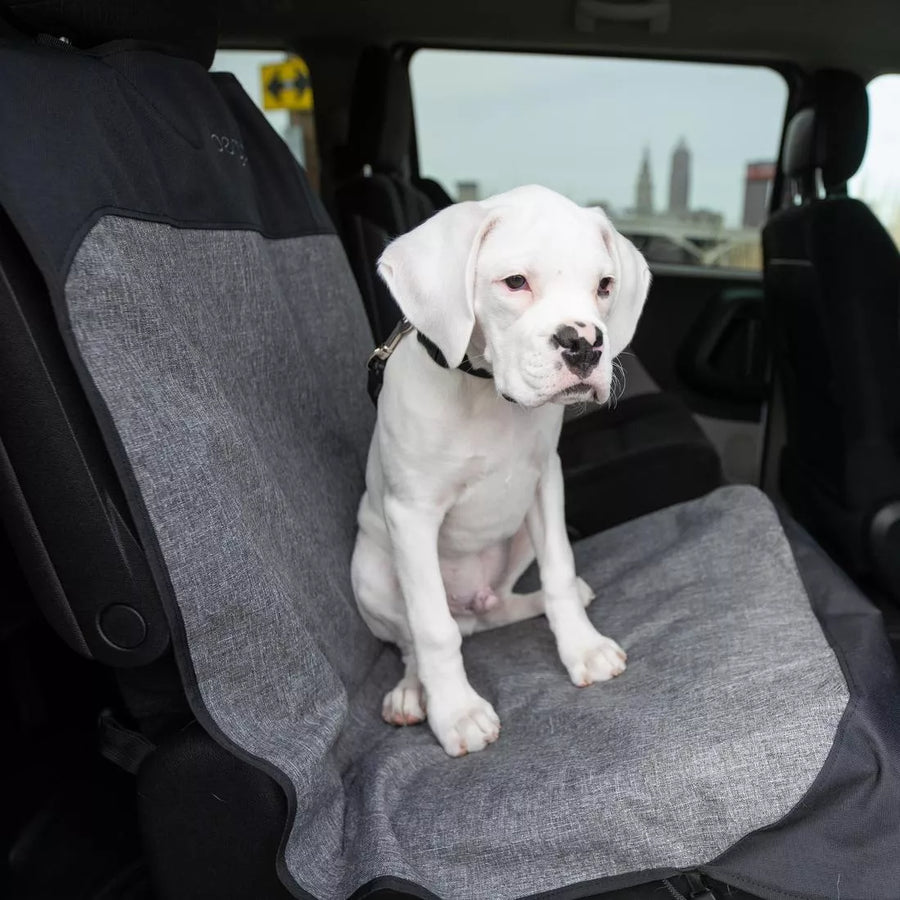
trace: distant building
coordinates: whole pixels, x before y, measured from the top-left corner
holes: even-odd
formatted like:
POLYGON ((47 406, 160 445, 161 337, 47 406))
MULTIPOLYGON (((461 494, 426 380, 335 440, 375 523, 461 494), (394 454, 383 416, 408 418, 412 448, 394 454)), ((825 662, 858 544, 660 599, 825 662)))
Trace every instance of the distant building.
POLYGON ((476 201, 480 199, 479 183, 476 181, 456 181, 456 188, 458 201, 476 201))
POLYGON ((691 160, 691 155, 684 139, 682 137, 672 153, 669 192, 669 214, 676 217, 683 217, 689 209, 690 170, 691 160))
POLYGON ((713 229, 722 229, 724 222, 724 217, 722 213, 717 211, 702 208, 688 211, 680 217, 694 224, 706 226, 713 229))
POLYGON ((636 188, 635 214, 643 216, 653 215, 653 187, 650 167, 649 148, 645 148, 636 188))
POLYGON ((775 163, 767 161, 748 162, 746 169, 744 201, 742 223, 744 227, 753 228, 758 228, 763 225, 767 217, 768 199, 775 172, 775 163))

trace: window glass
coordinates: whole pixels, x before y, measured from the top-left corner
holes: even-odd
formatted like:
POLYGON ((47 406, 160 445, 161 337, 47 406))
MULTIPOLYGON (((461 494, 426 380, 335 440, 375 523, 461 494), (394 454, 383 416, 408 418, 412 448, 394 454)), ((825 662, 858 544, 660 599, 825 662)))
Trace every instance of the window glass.
POLYGON ((900 74, 887 74, 874 79, 868 86, 870 110, 870 125, 866 153, 860 170, 848 184, 849 193, 867 203, 900 247, 900 74))
POLYGON ((308 70, 305 63, 297 57, 281 51, 231 50, 218 50, 213 61, 212 71, 231 72, 264 114, 276 132, 284 139, 294 156, 306 170, 311 185, 318 191, 318 158, 310 89, 305 98, 308 102, 296 104, 300 109, 270 108, 265 106, 288 103, 309 86, 308 70), (274 72, 263 67, 290 62, 286 73, 274 72))
POLYGON ((420 174, 437 179, 456 199, 484 197, 526 183, 542 183, 585 205, 603 205, 618 227, 635 241, 651 262, 756 269, 761 267, 759 231, 765 217, 767 197, 774 171, 787 97, 786 81, 775 71, 764 67, 550 55, 423 49, 414 54, 411 65, 420 174))

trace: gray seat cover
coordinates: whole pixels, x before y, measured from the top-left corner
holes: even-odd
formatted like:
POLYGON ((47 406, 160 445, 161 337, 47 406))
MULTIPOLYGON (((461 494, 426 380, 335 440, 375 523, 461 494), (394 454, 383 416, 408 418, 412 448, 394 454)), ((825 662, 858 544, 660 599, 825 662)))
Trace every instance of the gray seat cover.
POLYGON ((363 386, 366 326, 338 241, 328 234, 272 241, 250 230, 194 230, 109 215, 96 222, 75 255, 64 290, 71 337, 135 476, 134 505, 144 506, 177 607, 172 616, 192 697, 241 752, 264 761, 294 788, 295 818, 285 850, 285 868, 303 889, 324 900, 344 897, 377 875, 402 876, 446 898, 510 898, 605 876, 696 865, 711 860, 749 832, 780 819, 801 800, 825 762, 849 696, 843 674, 814 617, 777 518, 765 496, 750 487, 733 487, 618 527, 577 546, 580 571, 598 593, 590 615, 629 650, 629 671, 612 683, 579 690, 566 680, 544 618, 469 639, 464 650, 472 683, 496 705, 505 726, 500 741, 486 751, 455 761, 444 755, 426 727, 395 729, 379 720, 380 697, 400 674, 399 658, 370 635, 356 613, 349 583, 349 563, 372 417, 363 386))

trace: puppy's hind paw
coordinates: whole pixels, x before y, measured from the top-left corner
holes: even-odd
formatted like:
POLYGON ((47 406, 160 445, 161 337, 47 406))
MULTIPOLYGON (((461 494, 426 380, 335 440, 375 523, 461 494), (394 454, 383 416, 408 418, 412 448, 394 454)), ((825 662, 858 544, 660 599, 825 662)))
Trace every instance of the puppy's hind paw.
POLYGON ((417 677, 405 675, 395 687, 385 695, 382 708, 382 717, 388 723, 400 726, 413 725, 423 722, 426 717, 426 707, 424 693, 421 683, 417 677))
POLYGON ((576 582, 578 594, 583 606, 586 608, 592 601, 596 595, 594 591, 581 577, 577 577, 576 582))

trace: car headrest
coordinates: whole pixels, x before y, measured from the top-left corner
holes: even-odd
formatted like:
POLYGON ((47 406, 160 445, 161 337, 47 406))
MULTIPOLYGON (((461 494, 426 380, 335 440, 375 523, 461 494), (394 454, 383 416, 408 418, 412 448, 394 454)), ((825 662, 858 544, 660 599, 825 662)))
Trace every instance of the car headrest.
POLYGON ((813 104, 796 112, 787 126, 781 168, 786 176, 798 180, 808 179, 816 169, 821 170, 823 183, 826 190, 842 185, 858 170, 865 152, 868 135, 868 100, 865 83, 859 76, 846 71, 829 69, 818 71, 813 78, 813 104))
POLYGON ((405 65, 387 50, 380 47, 368 47, 362 52, 358 66, 351 104, 348 140, 349 161, 356 170, 368 164, 376 171, 400 171, 408 151, 412 130, 412 102, 408 75, 405 65))
POLYGON ((216 50, 218 31, 217 4, 214 0, 158 0, 139 2, 125 2, 121 0, 86 0, 82 2, 66 2, 62 0, 0 0, 0 18, 26 35, 46 34, 65 38, 78 48, 87 48, 119 39, 133 40, 163 47, 169 52, 195 60, 208 68, 216 50))

